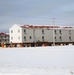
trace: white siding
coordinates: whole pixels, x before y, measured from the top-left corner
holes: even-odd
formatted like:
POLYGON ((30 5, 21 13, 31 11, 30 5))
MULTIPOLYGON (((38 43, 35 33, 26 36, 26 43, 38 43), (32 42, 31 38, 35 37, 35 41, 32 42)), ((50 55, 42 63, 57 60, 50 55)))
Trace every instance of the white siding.
POLYGON ((74 41, 74 30, 71 30, 71 37, 73 43, 74 41))
POLYGON ((22 31, 22 42, 26 43, 29 42, 33 42, 34 41, 33 36, 33 29, 29 28, 23 28, 22 31), (26 39, 25 41, 24 37, 25 35, 26 39), (26 33, 23 31, 26 30, 26 33), (30 38, 31 35, 31 40, 30 38))
POLYGON ((74 34, 74 30, 70 29, 62 29, 56 29, 56 34, 55 34, 57 41, 55 42, 73 42, 74 38, 73 40, 74 35, 72 34, 74 34), (71 36, 71 38, 72 40, 69 39, 70 35, 71 36), (69 32, 69 30, 71 31, 71 35, 69 32), (61 34, 60 35, 60 30, 61 30, 61 34), (61 39, 60 41, 60 37, 61 35, 61 39))
MULTIPOLYGON (((22 43, 35 42, 39 42, 37 41, 44 42, 53 42, 53 28, 31 28, 27 27, 29 28, 24 28, 23 26, 23 28, 17 25, 15 25, 11 27, 10 30, 10 42, 17 43, 22 43), (42 39, 43 36, 44 39, 42 39), (12 34, 11 32, 12 30, 12 34)), ((54 28, 54 38, 55 42, 74 42, 74 29, 70 28, 54 28), (55 32, 56 30, 56 34, 55 32)))
POLYGON ((42 42, 52 42, 53 40, 52 36, 53 38, 52 34, 53 36, 53 30, 49 29, 43 29, 37 28, 39 29, 35 29, 35 33, 36 41, 38 41, 38 40, 42 42), (42 36, 44 36, 44 40, 43 41, 42 36), (44 30, 44 33, 42 33, 42 30, 44 30))
POLYGON ((15 25, 11 27, 9 31, 10 35, 10 42, 15 43, 22 43, 22 28, 17 25, 15 25), (12 32, 11 33, 11 31, 12 31, 12 32))

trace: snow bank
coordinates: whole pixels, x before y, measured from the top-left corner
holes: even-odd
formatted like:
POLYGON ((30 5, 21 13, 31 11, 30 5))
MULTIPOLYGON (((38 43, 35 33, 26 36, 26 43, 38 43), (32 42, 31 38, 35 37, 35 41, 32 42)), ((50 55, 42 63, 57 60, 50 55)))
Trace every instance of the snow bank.
POLYGON ((36 47, 20 48, 0 48, 0 75, 50 75, 48 74, 52 75, 56 75, 54 74, 59 75, 59 74, 63 75, 67 75, 74 74, 74 46, 52 46, 48 47, 36 47))

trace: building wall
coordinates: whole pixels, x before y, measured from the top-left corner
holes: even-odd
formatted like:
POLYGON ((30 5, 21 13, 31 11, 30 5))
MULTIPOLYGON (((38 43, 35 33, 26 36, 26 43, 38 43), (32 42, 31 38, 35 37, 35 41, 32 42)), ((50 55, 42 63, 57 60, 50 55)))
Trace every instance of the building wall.
POLYGON ((33 29, 31 28, 22 28, 22 42, 24 43, 33 42, 34 40, 33 33, 33 29))
POLYGON ((74 40, 73 36, 74 37, 73 33, 74 35, 74 29, 56 29, 56 34, 54 31, 56 39, 55 42, 73 42, 74 40), (61 31, 61 32, 60 33, 60 31, 61 31))
POLYGON ((74 29, 64 29, 58 28, 60 29, 54 29, 54 36, 53 33, 53 29, 36 29, 35 32, 35 36, 37 40, 38 42, 38 40, 42 42, 43 41, 49 42, 53 42, 53 36, 56 43, 57 42, 74 42, 74 29), (44 40, 42 40, 42 36, 44 36, 44 40), (44 32, 41 31, 44 30, 44 32), (55 32, 56 30, 56 34, 55 32))
POLYGON ((15 25, 11 27, 9 31, 10 35, 10 44, 11 42, 14 43, 22 43, 22 28, 17 25, 15 25))
POLYGON ((74 29, 71 30, 71 34, 68 35, 71 36, 71 41, 74 42, 74 29))
POLYGON ((51 29, 42 29, 38 28, 40 29, 35 29, 35 33, 36 41, 46 42, 50 42, 48 41, 52 42, 53 38, 52 37, 53 34, 51 33, 53 33, 51 29), (43 39, 43 37, 44 37, 44 38, 43 39))
POLYGON ((7 44, 9 43, 9 35, 5 33, 0 33, 0 44, 4 44, 2 43, 7 44))
POLYGON ((56 42, 69 42, 68 36, 69 38, 69 34, 68 30, 64 29, 56 29, 56 35, 55 33, 56 38, 56 42))
POLYGON ((61 33, 62 41, 63 42, 71 42, 69 39, 69 30, 63 29, 62 30, 62 35, 61 33))
POLYGON ((53 41, 57 43, 57 42, 61 43, 62 42, 74 42, 74 29, 72 28, 54 28, 54 35, 53 34, 53 28, 34 28, 26 27, 28 28, 17 26, 19 25, 15 25, 11 27, 10 30, 10 42, 17 43, 31 43, 40 41, 41 42, 49 42, 49 43, 53 42, 53 41), (14 33, 11 33, 11 29, 13 32, 14 33), (18 32, 19 29, 20 32, 18 32), (53 38, 53 36, 54 37, 54 41, 53 38))

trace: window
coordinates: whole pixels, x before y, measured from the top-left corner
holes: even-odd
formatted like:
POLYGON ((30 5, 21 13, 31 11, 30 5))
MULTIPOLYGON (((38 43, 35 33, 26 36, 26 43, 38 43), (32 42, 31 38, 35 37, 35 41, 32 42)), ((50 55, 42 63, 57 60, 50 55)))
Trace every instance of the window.
POLYGON ((26 29, 24 29, 24 33, 26 34, 26 29))
POLYGON ((71 35, 71 31, 69 29, 69 35, 71 35))
POLYGON ((56 36, 55 37, 55 41, 57 41, 56 36))
POLYGON ((71 36, 69 36, 69 40, 71 41, 71 36))
POLYGON ((13 30, 11 30, 11 33, 13 33, 13 30))
POLYGON ((18 38, 19 39, 20 39, 19 35, 18 38))
POLYGON ((30 38, 31 39, 32 39, 31 35, 30 38))
POLYGON ((42 34, 44 34, 44 30, 42 30, 42 34))
POLYGON ((54 32, 56 34, 57 34, 55 29, 54 32))
POLYGON ((60 41, 62 41, 62 37, 60 35, 60 41))
POLYGON ((6 36, 5 37, 6 39, 6 36))
POLYGON ((26 41, 26 36, 24 36, 24 41, 26 41))
POLYGON ((20 30, 18 30, 18 33, 20 33, 20 30))
POLYGON ((42 40, 44 41, 44 36, 42 36, 42 40))
POLYGON ((62 34, 61 29, 60 32, 59 30, 60 34, 62 34))

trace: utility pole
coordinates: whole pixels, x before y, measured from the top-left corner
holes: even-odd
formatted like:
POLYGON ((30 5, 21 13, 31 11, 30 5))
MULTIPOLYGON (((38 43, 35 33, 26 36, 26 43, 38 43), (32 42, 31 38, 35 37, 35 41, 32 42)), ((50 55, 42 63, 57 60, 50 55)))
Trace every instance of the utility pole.
POLYGON ((35 30, 33 25, 33 41, 35 44, 35 30))
POLYGON ((55 46, 55 39, 54 28, 54 19, 56 18, 51 19, 53 20, 53 46, 55 46))
POLYGON ((33 42, 36 43, 35 31, 35 27, 33 25, 33 42))

